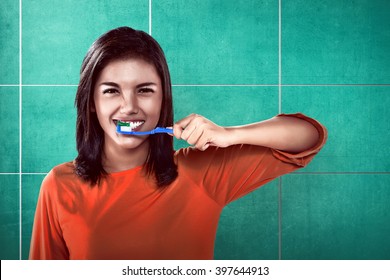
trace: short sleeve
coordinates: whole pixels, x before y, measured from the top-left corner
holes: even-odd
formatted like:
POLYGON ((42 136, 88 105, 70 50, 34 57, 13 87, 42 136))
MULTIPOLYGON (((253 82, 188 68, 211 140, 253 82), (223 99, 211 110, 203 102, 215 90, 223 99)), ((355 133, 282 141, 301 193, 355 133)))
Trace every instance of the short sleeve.
POLYGON ((259 146, 249 145, 238 145, 222 148, 210 147, 204 152, 191 148, 184 149, 179 156, 179 172, 187 172, 189 177, 200 187, 214 200, 220 205, 223 206, 243 196, 280 176, 294 171, 307 165, 320 150, 326 141, 326 130, 320 123, 301 114, 293 114, 288 116, 303 118, 309 121, 318 129, 320 137, 317 144, 312 148, 298 154, 293 154, 277 150, 259 146))
POLYGON ((56 182, 54 172, 50 171, 45 178, 42 183, 35 213, 32 237, 30 245, 30 250, 29 259, 69 259, 69 254, 65 242, 62 237, 61 229, 58 218, 57 207, 56 182))
POLYGON ((327 131, 325 127, 317 121, 304 115, 305 114, 298 113, 294 114, 280 114, 277 116, 283 116, 294 117, 299 118, 311 123, 317 130, 319 134, 319 139, 317 143, 311 148, 305 151, 295 154, 290 153, 274 149, 272 150, 275 157, 284 162, 294 164, 300 167, 305 167, 322 148, 325 144, 327 139, 327 131))

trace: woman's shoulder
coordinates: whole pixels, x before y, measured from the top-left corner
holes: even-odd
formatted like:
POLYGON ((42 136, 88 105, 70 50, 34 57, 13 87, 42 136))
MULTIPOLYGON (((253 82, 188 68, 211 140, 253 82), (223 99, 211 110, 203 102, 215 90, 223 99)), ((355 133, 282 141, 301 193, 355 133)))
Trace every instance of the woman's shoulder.
POLYGON ((71 178, 75 176, 76 176, 74 162, 66 162, 61 164, 60 164, 52 168, 49 174, 51 173, 54 177, 61 178, 71 178))
POLYGON ((197 166, 197 168, 203 165, 207 164, 207 163, 213 156, 214 155, 217 148, 215 147, 210 147, 206 150, 205 151, 201 151, 193 147, 185 147, 187 148, 182 148, 176 151, 174 157, 175 162, 179 169, 188 168, 192 169, 197 166))
POLYGON ((180 163, 188 165, 192 165, 203 164, 210 162, 225 162, 234 159, 238 160, 242 158, 246 158, 247 155, 251 155, 253 154, 258 156, 265 153, 269 152, 269 149, 264 147, 250 145, 241 144, 237 145, 233 145, 225 148, 223 148, 212 146, 204 151, 199 150, 193 147, 189 147, 180 149, 175 152, 175 159, 176 163, 180 165, 180 163))
POLYGON ((178 161, 187 160, 185 159, 193 160, 199 158, 201 158, 208 157, 216 152, 219 148, 217 147, 209 147, 207 150, 203 151, 199 150, 194 147, 190 146, 190 147, 181 148, 175 151, 175 159, 178 161))
POLYGON ((73 162, 67 162, 58 165, 52 168, 47 174, 43 180, 41 185, 39 199, 55 206, 52 207, 58 207, 58 205, 66 206, 67 205, 74 202, 76 197, 80 194, 83 188, 85 183, 76 175, 73 162))
POLYGON ((60 164, 52 168, 45 177, 42 184, 43 187, 49 187, 63 185, 68 185, 69 183, 73 184, 81 179, 77 176, 75 172, 74 163, 72 162, 66 162, 61 164, 60 164))

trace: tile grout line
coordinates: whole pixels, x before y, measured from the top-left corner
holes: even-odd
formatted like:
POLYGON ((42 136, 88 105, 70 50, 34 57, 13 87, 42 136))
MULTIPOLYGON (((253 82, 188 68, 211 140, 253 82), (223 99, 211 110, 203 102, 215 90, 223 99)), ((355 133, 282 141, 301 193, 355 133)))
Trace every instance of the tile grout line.
MULTIPOLYGON (((385 171, 381 172, 381 171, 376 172, 372 171, 354 171, 334 172, 326 172, 328 171, 320 172, 312 172, 308 171, 310 172, 295 172, 284 175, 284 176, 297 175, 390 175, 390 171, 385 171)), ((20 175, 18 174, 27 175, 45 175, 49 173, 47 172, 0 172, 0 175, 20 175)))
POLYGON ((278 259, 281 260, 282 260, 282 177, 280 177, 278 183, 278 202, 279 200, 278 209, 278 246, 278 259))
MULTIPOLYGON (((390 175, 390 171, 377 172, 371 171, 354 171, 334 172, 326 172, 328 171, 320 172, 301 172, 297 171, 299 172, 295 172, 284 175, 284 176, 297 175, 390 175)), ((20 175, 18 174, 27 175, 45 175, 49 173, 47 172, 0 172, 0 175, 20 175)))
POLYGON ((281 14, 281 10, 282 0, 279 0, 278 9, 278 90, 279 106, 278 111, 280 115, 282 112, 282 54, 282 36, 281 32, 282 28, 281 27, 282 23, 281 14))
POLYGON ((390 84, 283 84, 282 87, 367 87, 390 86, 390 84))
POLYGON ((149 35, 152 36, 152 0, 149 0, 149 35))
MULTIPOLYGON (((281 26, 282 22, 281 15, 281 10, 282 0, 279 0, 278 3, 278 113, 280 114, 282 111, 282 78, 281 49, 282 38, 281 33, 281 26)), ((282 201, 281 197, 282 193, 282 177, 279 177, 278 186, 278 259, 281 260, 282 258, 282 201)))
POLYGON ((19 259, 22 260, 22 0, 19 0, 19 259))
POLYGON ((276 87, 280 85, 274 84, 172 84, 172 87, 268 87, 266 86, 272 87, 276 87))
POLYGON ((21 86, 26 87, 76 87, 79 85, 75 84, 24 84, 21 86))
POLYGON ((2 172, 4 173, 0 173, 0 175, 20 175, 18 174, 25 175, 44 175, 48 174, 48 172, 44 173, 45 172, 35 172, 37 173, 31 172, 24 172, 26 173, 20 172, 14 172, 16 173, 8 172, 2 172))
MULTIPOLYGON (((172 87, 283 87, 340 87, 389 87, 390 84, 172 84, 172 87)), ((26 87, 77 87, 77 84, 18 84, 0 84, 0 87, 21 87, 19 86, 26 87)))

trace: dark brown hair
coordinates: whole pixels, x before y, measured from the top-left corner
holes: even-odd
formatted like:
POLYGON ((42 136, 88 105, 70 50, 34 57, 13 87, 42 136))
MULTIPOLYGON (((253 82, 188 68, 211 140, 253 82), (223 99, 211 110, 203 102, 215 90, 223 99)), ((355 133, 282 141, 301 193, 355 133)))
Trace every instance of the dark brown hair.
MULTIPOLYGON (((91 111, 94 105, 93 100, 94 85, 100 73, 107 64, 114 60, 130 58, 138 58, 154 65, 161 80, 163 95, 161 111, 158 126, 164 127, 173 125, 173 112, 171 82, 168 66, 163 51, 157 42, 147 33, 127 27, 119 27, 104 34, 94 42, 88 51, 82 63, 80 74, 80 80, 77 91, 75 103, 77 109, 76 138, 78 155, 75 161, 75 170, 76 174, 93 185, 98 184, 101 178, 107 174, 102 165, 102 155, 104 140, 103 131, 98 121, 96 113, 91 111)), ((154 176, 157 186, 167 186, 177 178, 177 167, 174 162, 173 155, 173 138, 166 134, 155 134, 149 136, 149 152, 144 167, 147 175, 154 176)))

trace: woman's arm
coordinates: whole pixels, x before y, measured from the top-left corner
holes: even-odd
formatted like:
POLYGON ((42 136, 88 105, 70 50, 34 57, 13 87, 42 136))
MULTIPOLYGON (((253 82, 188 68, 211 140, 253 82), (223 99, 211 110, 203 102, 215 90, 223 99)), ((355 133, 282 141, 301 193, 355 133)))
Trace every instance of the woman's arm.
POLYGON ((200 150, 204 150, 211 146, 226 147, 237 144, 246 144, 262 146, 280 150, 292 153, 299 153, 312 147, 319 141, 319 134, 317 129, 311 123, 300 118, 286 115, 274 117, 270 119, 255 123, 241 126, 227 127, 222 127, 199 115, 192 114, 174 124, 174 136, 179 139, 183 139, 200 150))
POLYGON ((58 198, 57 194, 58 188, 59 190, 53 170, 47 174, 42 183, 38 199, 34 220, 32 235, 30 245, 29 259, 40 260, 45 260, 49 259, 64 260, 69 259, 69 252, 64 239, 63 240, 62 232, 57 213, 58 198))

